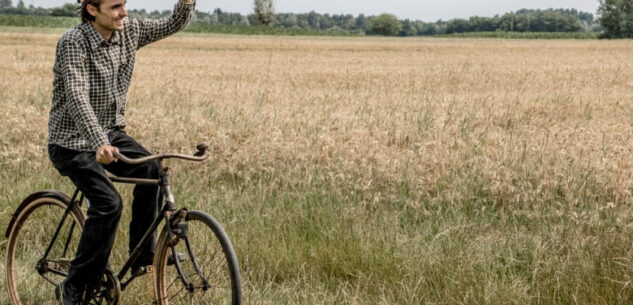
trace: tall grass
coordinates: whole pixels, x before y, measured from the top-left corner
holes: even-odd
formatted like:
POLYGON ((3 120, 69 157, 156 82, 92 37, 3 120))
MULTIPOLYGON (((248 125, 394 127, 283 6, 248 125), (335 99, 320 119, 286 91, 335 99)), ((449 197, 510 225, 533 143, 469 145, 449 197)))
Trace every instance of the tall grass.
MULTIPOLYGON (((180 204, 212 213, 226 228, 241 261, 246 304, 630 304, 633 300, 632 225, 632 138, 631 73, 631 42, 567 41, 459 39, 307 38, 186 35, 171 38, 140 50, 128 100, 128 132, 153 151, 193 151, 193 143, 207 139, 211 145, 213 159, 203 166, 172 161, 174 191, 180 204)), ((45 153, 47 115, 50 103, 54 49, 58 34, 18 33, 0 33, 0 101, 1 105, 0 154, 0 225, 4 226, 18 203, 31 192, 50 186, 70 193, 72 186, 51 168, 45 153)), ((125 293, 124 305, 151 303, 148 278, 125 293)), ((113 259, 117 267, 126 253, 126 230, 130 209, 126 209, 113 259)), ((131 190, 123 186, 123 198, 130 198, 131 190)), ((0 293, 0 303, 6 303, 6 296, 0 293)))

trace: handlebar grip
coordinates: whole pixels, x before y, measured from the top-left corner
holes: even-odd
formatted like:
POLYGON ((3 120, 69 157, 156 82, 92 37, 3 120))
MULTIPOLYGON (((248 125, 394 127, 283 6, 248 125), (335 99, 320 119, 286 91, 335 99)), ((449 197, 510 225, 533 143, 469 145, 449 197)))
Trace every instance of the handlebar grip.
POLYGON ((209 145, 207 142, 203 142, 196 145, 197 152, 193 154, 195 155, 193 156, 202 156, 206 151, 209 145))

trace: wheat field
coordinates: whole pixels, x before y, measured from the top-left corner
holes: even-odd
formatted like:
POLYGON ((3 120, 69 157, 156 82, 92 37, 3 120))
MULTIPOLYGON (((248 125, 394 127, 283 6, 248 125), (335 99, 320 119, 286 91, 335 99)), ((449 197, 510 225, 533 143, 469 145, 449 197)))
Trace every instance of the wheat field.
MULTIPOLYGON (((174 36, 140 50, 127 102, 127 131, 154 152, 192 152, 196 142, 209 141, 212 157, 205 165, 171 162, 173 188, 180 205, 209 212, 222 223, 232 240, 241 264, 245 304, 629 304, 633 302, 633 58, 633 41, 602 41, 457 39, 321 38, 200 35, 174 36)), ((0 28, 0 44, 0 227, 5 228, 15 207, 30 193, 48 187, 72 193, 72 185, 52 168, 46 154, 47 118, 51 99, 52 67, 58 32, 0 28)), ((124 292, 123 304, 151 304, 151 282, 147 278, 124 292)), ((130 208, 126 209, 112 259, 115 266, 124 259, 130 208)), ((4 275, 0 280, 0 303, 7 303, 4 275)), ((122 187, 123 198, 131 198, 131 188, 122 187)), ((0 244, 4 264, 5 242, 3 238, 0 244)))

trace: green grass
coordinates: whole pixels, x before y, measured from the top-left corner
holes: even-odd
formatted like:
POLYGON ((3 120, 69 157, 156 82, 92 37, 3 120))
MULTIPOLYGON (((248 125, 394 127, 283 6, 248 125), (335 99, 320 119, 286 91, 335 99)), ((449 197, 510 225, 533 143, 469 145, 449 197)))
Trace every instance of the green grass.
MULTIPOLYGON (((245 298, 248 304, 264 304, 263 300, 283 300, 288 304, 572 304, 630 304, 633 300, 631 288, 626 284, 633 275, 630 248, 632 237, 630 209, 596 210, 593 199, 575 206, 546 204, 552 193, 534 202, 508 207, 501 199, 482 191, 478 186, 481 178, 474 169, 465 169, 445 178, 448 182, 433 195, 423 195, 396 189, 373 189, 358 193, 341 186, 341 182, 328 178, 327 170, 306 172, 293 178, 295 185, 278 185, 263 172, 232 176, 205 175, 206 170, 188 166, 176 166, 177 171, 172 180, 179 202, 191 209, 202 209, 212 214, 223 223, 237 250, 245 282, 245 298), (470 200, 457 203, 444 198, 441 194, 458 191, 470 200), (369 205, 362 202, 378 193, 390 198, 369 205), (304 177, 318 177, 309 183, 304 177)), ((3 163, 2 172, 17 173, 1 187, 1 202, 6 202, 8 211, 28 192, 40 188, 55 187, 69 192, 73 188, 44 163, 38 168, 16 168, 3 163)), ((130 210, 126 209, 113 259, 114 265, 120 265, 125 255, 126 225, 130 210)), ((149 289, 136 286, 125 293, 148 299, 149 289)), ((124 198, 130 198, 130 188, 123 187, 124 198)), ((0 222, 6 225, 9 215, 5 211, 0 222)), ((599 189, 595 181, 589 181, 587 187, 599 189)), ((609 198, 609 192, 600 195, 609 198)))

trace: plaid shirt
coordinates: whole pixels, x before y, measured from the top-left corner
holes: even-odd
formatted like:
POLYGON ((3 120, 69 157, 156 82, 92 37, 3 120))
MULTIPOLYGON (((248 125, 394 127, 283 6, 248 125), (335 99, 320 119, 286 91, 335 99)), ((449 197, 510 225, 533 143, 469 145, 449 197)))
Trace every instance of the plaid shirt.
POLYGON ((49 132, 48 143, 58 145, 68 149, 83 151, 93 151, 105 144, 110 144, 106 133, 116 128, 125 128, 124 114, 127 94, 134 66, 136 50, 146 45, 179 31, 187 25, 194 12, 194 3, 186 4, 181 0, 175 7, 172 15, 163 19, 125 20, 124 30, 114 32, 109 42, 105 41, 90 23, 83 23, 72 28, 62 35, 57 46, 54 68, 53 97, 49 120, 49 132))

